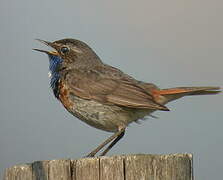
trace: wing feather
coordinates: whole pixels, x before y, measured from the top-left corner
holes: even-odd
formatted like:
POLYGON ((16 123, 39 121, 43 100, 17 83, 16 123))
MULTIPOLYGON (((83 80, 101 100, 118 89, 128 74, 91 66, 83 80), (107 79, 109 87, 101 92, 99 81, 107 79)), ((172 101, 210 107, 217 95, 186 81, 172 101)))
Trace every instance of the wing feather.
POLYGON ((148 92, 144 89, 141 86, 131 79, 129 81, 128 79, 116 78, 101 77, 95 74, 83 72, 76 70, 71 73, 69 73, 68 82, 72 92, 77 96, 86 99, 90 99, 98 101, 102 103, 109 104, 115 104, 121 106, 135 108, 142 108, 160 110, 168 110, 166 107, 156 102, 155 102, 154 98, 150 95, 150 92, 148 92))

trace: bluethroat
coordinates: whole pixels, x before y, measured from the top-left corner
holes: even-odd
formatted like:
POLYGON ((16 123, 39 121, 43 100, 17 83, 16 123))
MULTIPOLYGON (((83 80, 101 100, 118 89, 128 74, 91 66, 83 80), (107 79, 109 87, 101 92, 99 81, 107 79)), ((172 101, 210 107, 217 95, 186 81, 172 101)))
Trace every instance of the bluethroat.
POLYGON ((188 95, 203 95, 216 94, 220 92, 220 87, 180 87, 165 89, 161 89, 153 84, 139 81, 118 69, 102 62, 102 61, 94 51, 84 42, 74 39, 64 39, 51 42, 42 40, 38 40, 42 43, 54 49, 53 51, 49 51, 37 49, 33 49, 47 54, 49 58, 50 84, 55 96, 71 114, 89 125, 102 130, 115 133, 107 139, 95 149, 86 156, 92 157, 108 144, 109 144, 100 155, 103 156, 124 136, 126 127, 131 123, 143 118, 149 115, 156 110, 169 111, 169 109, 164 105, 169 102, 188 95))

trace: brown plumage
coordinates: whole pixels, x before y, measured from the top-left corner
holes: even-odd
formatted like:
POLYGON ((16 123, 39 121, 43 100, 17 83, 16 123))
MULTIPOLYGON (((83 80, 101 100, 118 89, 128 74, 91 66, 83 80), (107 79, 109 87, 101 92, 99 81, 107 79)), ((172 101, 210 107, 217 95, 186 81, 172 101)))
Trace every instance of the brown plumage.
POLYGON ((150 114, 156 110, 168 111, 169 110, 165 105, 166 103, 184 96, 191 95, 201 95, 216 94, 220 92, 219 87, 182 87, 166 89, 160 89, 153 84, 139 81, 115 68, 103 63, 93 50, 86 44, 78 40, 70 39, 64 39, 50 43, 46 41, 38 40, 53 48, 56 51, 48 51, 36 49, 35 50, 48 54, 50 62, 51 80, 51 85, 55 95, 61 102, 68 111, 86 123, 92 126, 106 131, 115 132, 115 134, 108 139, 87 156, 93 156, 108 143, 112 143, 103 151, 101 155, 105 155, 124 135, 125 129, 127 125, 150 114))

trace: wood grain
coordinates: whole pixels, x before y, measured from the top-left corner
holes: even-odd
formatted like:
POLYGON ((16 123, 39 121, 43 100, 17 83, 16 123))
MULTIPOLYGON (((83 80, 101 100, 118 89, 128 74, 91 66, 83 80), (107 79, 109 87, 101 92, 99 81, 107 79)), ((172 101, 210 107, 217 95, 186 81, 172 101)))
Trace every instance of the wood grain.
POLYGON ((61 160, 41 161, 37 161, 30 164, 17 165, 9 168, 5 170, 4 180, 193 180, 192 155, 190 154, 179 154, 161 155, 139 154, 134 155, 126 155, 107 157, 84 158, 76 160, 61 160))

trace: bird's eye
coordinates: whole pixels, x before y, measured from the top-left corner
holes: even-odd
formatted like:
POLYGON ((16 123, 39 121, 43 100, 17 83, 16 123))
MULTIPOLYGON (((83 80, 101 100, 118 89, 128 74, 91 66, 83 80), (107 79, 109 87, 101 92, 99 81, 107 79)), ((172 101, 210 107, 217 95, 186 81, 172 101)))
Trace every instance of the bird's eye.
POLYGON ((67 47, 62 47, 61 50, 62 53, 65 54, 69 52, 69 48, 67 47))

